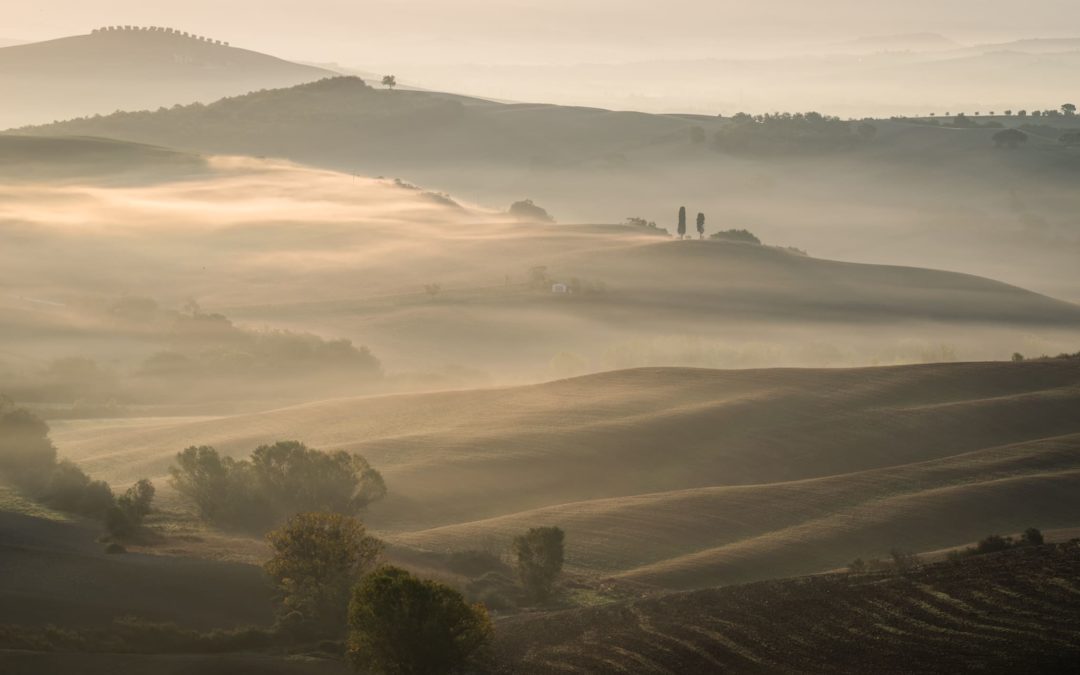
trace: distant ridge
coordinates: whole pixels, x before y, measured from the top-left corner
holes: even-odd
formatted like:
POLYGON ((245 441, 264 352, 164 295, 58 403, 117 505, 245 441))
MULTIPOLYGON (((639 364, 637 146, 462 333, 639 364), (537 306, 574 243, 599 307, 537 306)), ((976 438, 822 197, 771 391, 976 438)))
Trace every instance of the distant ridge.
POLYGON ((0 129, 86 115, 111 113, 116 110, 143 110, 184 103, 203 102, 260 89, 290 86, 335 74, 325 69, 298 64, 253 51, 232 47, 227 40, 198 35, 167 27, 109 26, 92 30, 89 34, 0 48, 0 87, 19 94, 8 97, 0 113, 0 129))

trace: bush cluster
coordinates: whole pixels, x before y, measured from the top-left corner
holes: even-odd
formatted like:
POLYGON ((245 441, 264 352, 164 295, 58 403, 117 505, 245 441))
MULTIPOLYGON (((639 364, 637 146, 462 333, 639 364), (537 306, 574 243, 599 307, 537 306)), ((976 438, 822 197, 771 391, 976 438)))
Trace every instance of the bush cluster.
POLYGON ((180 495, 195 507, 200 517, 211 523, 252 530, 266 531, 295 513, 320 511, 352 515, 359 514, 370 504, 383 498, 387 492, 382 476, 360 455, 343 451, 325 452, 310 448, 297 441, 285 441, 258 447, 249 458, 239 460, 224 456, 210 446, 189 447, 177 455, 176 464, 170 468, 171 483, 180 495))
POLYGON ((1044 544, 1044 537, 1039 529, 1032 527, 1025 530, 1018 539, 1008 536, 992 534, 979 541, 975 546, 949 552, 949 559, 954 560, 965 557, 988 554, 1008 550, 1014 548, 1030 546, 1039 546, 1044 544))
POLYGON ((715 134, 714 145, 716 149, 724 152, 759 155, 805 153, 817 153, 851 149, 874 138, 877 132, 877 128, 866 122, 849 122, 814 112, 801 113, 781 113, 758 115, 739 113, 732 117, 730 123, 715 134))
POLYGON ((112 490, 106 482, 93 479, 72 462, 58 459, 56 450, 48 436, 49 428, 45 422, 28 410, 15 407, 10 400, 0 397, 0 477, 30 497, 58 510, 103 520, 110 534, 121 539, 134 535, 151 509, 155 486, 147 479, 140 480, 119 498, 115 498, 112 490))

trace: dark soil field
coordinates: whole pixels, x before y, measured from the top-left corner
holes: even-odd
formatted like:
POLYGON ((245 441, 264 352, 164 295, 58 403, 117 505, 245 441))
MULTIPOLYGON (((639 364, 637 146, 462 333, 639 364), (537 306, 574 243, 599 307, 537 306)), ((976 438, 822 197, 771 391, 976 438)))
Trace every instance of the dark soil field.
POLYGON ((778 672, 823 673, 1076 672, 1080 663, 1080 547, 1075 540, 1069 544, 1020 549, 933 565, 902 576, 830 574, 698 591, 586 609, 513 617, 498 623, 497 646, 503 673, 766 673, 778 672))

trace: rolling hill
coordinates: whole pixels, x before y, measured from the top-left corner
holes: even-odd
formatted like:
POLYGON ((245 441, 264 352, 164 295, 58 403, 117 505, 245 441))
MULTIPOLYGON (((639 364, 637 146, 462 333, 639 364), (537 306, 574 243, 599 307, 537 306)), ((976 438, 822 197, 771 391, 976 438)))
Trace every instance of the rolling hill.
MULTIPOLYGON (((191 302, 247 326, 312 333, 366 345, 391 373, 468 373, 457 382, 522 382, 600 370, 652 365, 731 367, 774 365, 813 366, 1004 358, 1017 350, 1032 355, 1072 352, 1080 326, 1080 307, 985 278, 928 269, 830 261, 775 247, 718 240, 675 241, 653 228, 626 225, 562 225, 529 223, 402 182, 364 178, 269 160, 197 156, 139 144, 85 138, 0 136, 11 178, 0 181, 1 260, 11 275, 4 295, 1 345, 12 383, 20 372, 39 390, 52 361, 69 357, 91 358, 129 385, 71 397, 143 403, 150 382, 157 397, 185 387, 141 375, 146 360, 162 352, 186 351, 171 332, 176 312, 191 302), (141 302, 151 309, 133 315, 117 314, 122 303, 141 302), (570 285, 574 293, 552 294, 556 281, 570 285), (94 260, 111 261, 106 272, 94 260)), ((313 396, 351 393, 336 387, 313 396)), ((26 400, 62 402, 35 394, 26 400)))
POLYGON ((236 48, 215 40, 167 29, 128 27, 96 30, 89 34, 0 48, 0 87, 10 93, 0 114, 0 129, 94 114, 108 114, 118 110, 141 110, 216 99, 264 88, 288 86, 333 75, 330 71, 293 63, 252 51, 236 48))
POLYGON ((527 527, 557 523, 568 531, 568 567, 577 574, 667 588, 692 588, 832 569, 858 557, 882 555, 892 547, 931 551, 998 531, 1075 526, 1080 480, 1080 360, 1065 359, 1020 363, 970 363, 862 369, 717 371, 684 369, 648 369, 614 372, 524 387, 335 400, 255 414, 186 421, 63 423, 52 433, 61 453, 118 485, 146 475, 160 480, 175 453, 188 445, 209 444, 231 454, 245 454, 261 443, 296 437, 318 448, 360 451, 385 474, 392 495, 367 518, 393 544, 432 551, 461 550, 507 539, 527 527))
POLYGON ((850 576, 837 574, 707 590, 577 610, 512 617, 498 623, 497 649, 502 673, 674 673, 705 672, 773 673, 787 672, 816 673, 1006 672, 1017 673, 1066 672, 1080 659, 1078 621, 1080 602, 1076 582, 1080 569, 1080 552, 1075 542, 1064 546, 1017 550, 931 566, 902 576, 850 576))
MULTIPOLYGON (((425 91, 379 91, 356 78, 339 78, 230 98, 206 105, 68 121, 20 131, 36 135, 92 135, 163 146, 199 153, 279 157, 335 170, 371 175, 399 176, 468 201, 498 207, 530 197, 564 222, 610 222, 637 215, 669 228, 680 204, 707 215, 707 229, 746 228, 766 240, 795 246, 821 256, 845 260, 935 267, 995 278, 1074 301, 1080 300, 1080 283, 1072 272, 1080 241, 1072 214, 1080 207, 1074 187, 1080 154, 1058 143, 1062 122, 1046 122, 1020 149, 1000 150, 991 139, 997 128, 941 128, 899 120, 873 120, 864 138, 857 123, 823 145, 812 132, 799 127, 754 135, 760 146, 737 137, 724 147, 715 139, 733 128, 731 119, 705 115, 663 115, 555 105, 509 104, 425 91)), ((1034 118, 997 118, 993 120, 1013 127, 1034 118)))

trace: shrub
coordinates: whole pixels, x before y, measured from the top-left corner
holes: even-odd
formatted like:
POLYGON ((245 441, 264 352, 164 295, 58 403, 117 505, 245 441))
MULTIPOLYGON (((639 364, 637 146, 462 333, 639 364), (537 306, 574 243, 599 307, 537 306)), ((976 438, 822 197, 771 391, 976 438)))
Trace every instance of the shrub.
POLYGON ((1013 540, 1009 537, 1005 537, 996 534, 992 534, 978 542, 974 550, 974 554, 983 554, 996 552, 1006 550, 1013 546, 1013 540))
POLYGON ((1021 537, 1020 544, 1023 545, 1029 545, 1038 546, 1044 544, 1044 537, 1040 530, 1032 527, 1025 530, 1021 537))
POLYGON ((528 199, 515 202, 510 206, 508 213, 517 220, 526 222, 545 223, 554 223, 555 219, 543 208, 533 203, 532 199, 528 199))
POLYGON ((755 244, 760 245, 762 242, 758 237, 749 231, 744 229, 728 229, 730 230, 716 232, 710 235, 710 239, 755 244))
POLYGON ((338 633, 344 628, 350 589, 374 566, 382 550, 382 542, 368 535, 360 520, 335 513, 303 513, 293 517, 281 528, 266 535, 275 555, 263 567, 280 593, 281 601, 281 616, 300 615, 287 620, 310 629, 321 635, 338 633))
POLYGON ((564 558, 564 532, 558 527, 531 528, 525 535, 517 536, 513 542, 513 551, 516 557, 518 574, 527 593, 534 600, 545 600, 551 596, 554 584, 562 569, 564 558))
POLYGON ((433 581, 418 579, 404 570, 387 566, 369 575, 355 588, 349 608, 348 657, 357 670, 391 674, 456 673, 477 665, 483 659, 494 630, 484 607, 468 605, 457 591, 433 581))
POLYGON ((1024 132, 1018 129, 1009 128, 995 133, 992 137, 992 139, 997 147, 1015 148, 1028 140, 1028 135, 1024 132))
POLYGON ((894 571, 900 573, 904 573, 919 567, 921 562, 918 556, 914 553, 895 548, 890 551, 894 571))

